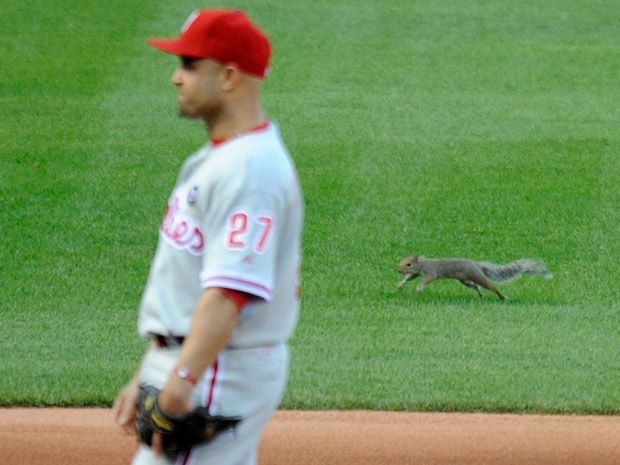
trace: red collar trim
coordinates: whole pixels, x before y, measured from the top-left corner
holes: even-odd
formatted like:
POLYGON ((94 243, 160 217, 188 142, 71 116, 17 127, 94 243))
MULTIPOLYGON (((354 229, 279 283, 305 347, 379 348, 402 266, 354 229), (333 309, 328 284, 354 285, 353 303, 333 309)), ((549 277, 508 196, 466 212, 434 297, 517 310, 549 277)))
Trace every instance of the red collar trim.
POLYGON ((216 138, 211 138, 211 144, 215 147, 223 144, 232 139, 245 134, 257 132, 267 129, 270 125, 270 121, 266 121, 246 131, 241 132, 228 137, 216 138))

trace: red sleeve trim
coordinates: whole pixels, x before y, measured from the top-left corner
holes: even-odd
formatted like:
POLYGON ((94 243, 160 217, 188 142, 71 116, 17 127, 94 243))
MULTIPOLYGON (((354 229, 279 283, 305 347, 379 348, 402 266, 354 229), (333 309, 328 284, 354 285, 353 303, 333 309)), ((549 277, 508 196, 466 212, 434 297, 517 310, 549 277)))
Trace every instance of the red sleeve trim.
POLYGON ((253 296, 247 293, 233 289, 224 288, 220 287, 215 288, 220 290, 224 295, 234 302, 237 307, 238 311, 241 311, 247 304, 253 296))

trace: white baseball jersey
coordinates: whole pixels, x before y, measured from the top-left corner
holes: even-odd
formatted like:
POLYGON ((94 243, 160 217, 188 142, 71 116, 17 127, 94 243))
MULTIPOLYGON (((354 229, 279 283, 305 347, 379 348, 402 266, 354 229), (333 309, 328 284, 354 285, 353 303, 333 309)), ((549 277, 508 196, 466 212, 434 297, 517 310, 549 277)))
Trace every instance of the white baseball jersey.
POLYGON ((303 200, 295 168, 274 122, 259 128, 236 136, 220 144, 209 143, 188 159, 183 166, 169 201, 160 229, 160 238, 140 307, 139 332, 144 337, 154 334, 183 336, 188 333, 197 301, 204 288, 221 287, 242 291, 257 296, 244 307, 228 348, 247 348, 267 346, 287 342, 298 320, 303 200))

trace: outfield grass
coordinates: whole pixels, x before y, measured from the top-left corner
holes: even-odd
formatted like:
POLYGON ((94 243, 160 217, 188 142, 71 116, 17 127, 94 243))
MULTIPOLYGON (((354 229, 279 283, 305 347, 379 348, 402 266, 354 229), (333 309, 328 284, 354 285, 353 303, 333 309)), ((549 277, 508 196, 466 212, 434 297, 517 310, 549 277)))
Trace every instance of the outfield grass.
MULTIPOLYGON (((618 155, 620 118, 620 14, 613 0, 590 2, 421 2, 242 2, 273 37, 276 49, 273 73, 265 84, 264 104, 281 128, 299 167, 307 205, 302 316, 292 346, 294 359, 285 408, 352 408, 459 411, 508 411, 620 413, 620 291, 616 261, 620 253, 620 163, 618 155), (489 292, 482 298, 456 282, 437 282, 418 295, 411 284, 398 293, 396 263, 410 250, 430 256, 462 256, 502 262, 525 256, 542 258, 556 275, 552 281, 528 277, 501 287, 511 300, 501 303, 489 292)), ((201 124, 178 120, 170 77, 176 62, 145 45, 146 36, 175 34, 187 13, 200 5, 190 2, 70 1, 40 9, 34 2, 10 0, 0 19, 0 58, 5 66, 0 76, 0 166, 1 220, 0 251, 0 405, 107 405, 137 364, 144 344, 135 334, 136 310, 154 249, 161 212, 182 160, 206 139, 201 124)))

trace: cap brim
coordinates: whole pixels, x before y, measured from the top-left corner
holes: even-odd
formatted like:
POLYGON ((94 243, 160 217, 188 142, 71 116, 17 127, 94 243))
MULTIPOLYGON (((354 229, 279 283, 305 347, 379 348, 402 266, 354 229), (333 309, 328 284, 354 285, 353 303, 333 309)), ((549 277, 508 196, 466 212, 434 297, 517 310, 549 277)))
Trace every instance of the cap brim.
POLYGON ((154 47, 164 52, 180 56, 195 56, 195 51, 191 50, 177 39, 149 39, 148 43, 154 47))

